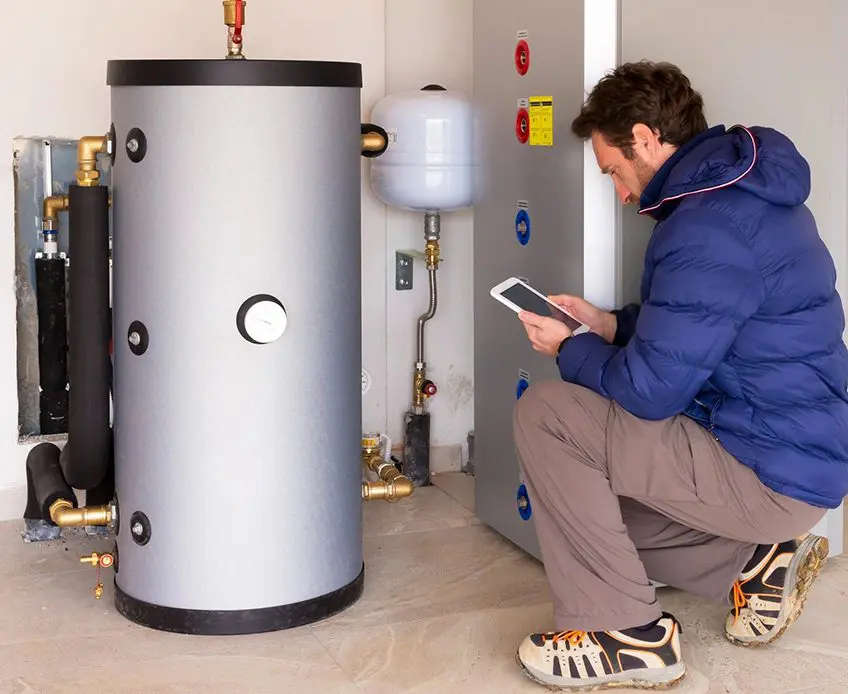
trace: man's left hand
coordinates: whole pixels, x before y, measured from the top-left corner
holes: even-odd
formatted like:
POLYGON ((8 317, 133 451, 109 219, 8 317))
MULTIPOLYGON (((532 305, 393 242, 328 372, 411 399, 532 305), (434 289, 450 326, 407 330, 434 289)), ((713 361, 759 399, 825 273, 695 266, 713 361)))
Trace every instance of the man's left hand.
POLYGON ((534 350, 551 357, 557 356, 561 342, 573 334, 563 322, 553 318, 540 316, 530 312, 519 312, 519 318, 524 326, 534 350))

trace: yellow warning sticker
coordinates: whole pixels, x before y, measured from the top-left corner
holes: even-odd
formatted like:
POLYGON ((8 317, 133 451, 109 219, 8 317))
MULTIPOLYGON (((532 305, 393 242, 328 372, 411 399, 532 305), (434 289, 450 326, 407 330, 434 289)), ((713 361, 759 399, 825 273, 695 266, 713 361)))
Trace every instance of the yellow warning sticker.
POLYGON ((530 133, 529 144, 532 146, 553 146, 554 131, 553 96, 537 96, 529 98, 530 133))

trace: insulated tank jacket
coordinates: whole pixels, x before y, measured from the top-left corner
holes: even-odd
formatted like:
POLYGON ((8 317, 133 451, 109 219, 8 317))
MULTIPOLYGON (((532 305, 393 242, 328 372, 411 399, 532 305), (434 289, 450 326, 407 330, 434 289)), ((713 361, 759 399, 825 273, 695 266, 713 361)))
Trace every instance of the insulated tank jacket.
POLYGON ((836 287, 835 266, 806 204, 811 184, 810 167, 787 137, 772 129, 717 126, 702 133, 674 153, 642 193, 640 214, 650 214, 657 222, 647 249, 641 291, 642 303, 617 312, 618 331, 613 345, 594 334, 583 334, 566 341, 558 359, 562 379, 592 389, 640 418, 656 421, 684 413, 706 427, 739 462, 751 468, 766 486, 777 492, 822 508, 837 508, 848 492, 848 352, 843 342, 844 312, 836 287))

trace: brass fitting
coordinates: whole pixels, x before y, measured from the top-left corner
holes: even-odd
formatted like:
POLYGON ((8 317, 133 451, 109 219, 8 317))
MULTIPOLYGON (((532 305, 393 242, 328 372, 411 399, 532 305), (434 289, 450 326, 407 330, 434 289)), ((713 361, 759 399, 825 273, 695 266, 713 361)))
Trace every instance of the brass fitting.
POLYGON ((241 2, 241 23, 238 27, 238 9, 236 0, 223 0, 224 16, 224 22, 228 29, 228 47, 227 58, 236 59, 243 58, 243 37, 241 34, 241 29, 246 23, 246 8, 247 2, 241 2))
POLYGON ((88 187, 98 186, 100 179, 100 173, 97 167, 97 155, 107 152, 108 140, 108 136, 83 136, 78 143, 78 169, 76 173, 76 180, 78 185, 88 187))
POLYGON ((424 381, 426 380, 426 373, 424 365, 416 365, 413 378, 413 407, 418 411, 423 407, 427 397, 423 390, 424 381))
POLYGON ((429 240, 425 247, 425 261, 428 269, 437 269, 440 261, 440 249, 438 240, 429 240))
MULTIPOLYGON (((235 27, 236 23, 236 0, 223 0, 224 14, 224 23, 229 27, 235 27)), ((243 3, 243 8, 246 8, 246 2, 243 3)))
POLYGON ((95 551, 90 555, 84 556, 80 558, 80 562, 90 564, 92 567, 109 568, 114 564, 114 556, 110 553, 99 554, 95 551))
POLYGON ((369 132, 361 135, 361 152, 379 152, 385 149, 387 145, 386 140, 379 132, 369 132))
POLYGON ((74 508, 71 502, 60 498, 50 506, 50 519, 56 526, 63 527, 106 526, 112 522, 112 509, 111 505, 78 508, 74 508))
POLYGON ((404 475, 392 464, 385 461, 378 451, 363 451, 363 465, 380 477, 380 482, 362 482, 362 500, 383 500, 393 503, 411 495, 414 490, 413 482, 404 475))
POLYGON ((43 230, 50 231, 55 230, 58 225, 58 218, 59 212, 66 211, 69 205, 69 197, 65 195, 54 195, 45 198, 43 203, 42 226, 43 230))

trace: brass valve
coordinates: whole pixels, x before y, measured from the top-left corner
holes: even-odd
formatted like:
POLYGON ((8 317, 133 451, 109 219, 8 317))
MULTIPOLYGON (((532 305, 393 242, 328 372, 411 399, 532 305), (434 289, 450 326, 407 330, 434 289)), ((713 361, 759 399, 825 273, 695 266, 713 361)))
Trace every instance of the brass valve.
POLYGON ((240 59, 244 58, 243 47, 243 28, 245 24, 246 10, 246 4, 245 0, 223 0, 224 16, 224 22, 228 29, 227 58, 232 59, 240 59))
POLYGON ((100 578, 100 568, 106 569, 111 568, 114 564, 114 555, 110 553, 106 553, 100 554, 95 552, 88 556, 84 556, 80 558, 80 562, 92 565, 97 571, 97 581, 93 593, 96 600, 101 600, 104 590, 104 586, 100 578))
POLYGON ((81 557, 79 562, 91 564, 95 568, 111 568, 114 563, 114 556, 110 553, 97 554, 99 553, 94 552, 90 555, 81 557))
POLYGON ((427 379, 425 369, 422 365, 416 368, 413 377, 413 403, 415 407, 423 407, 424 403, 430 398, 436 395, 438 389, 435 383, 431 380, 427 379))

